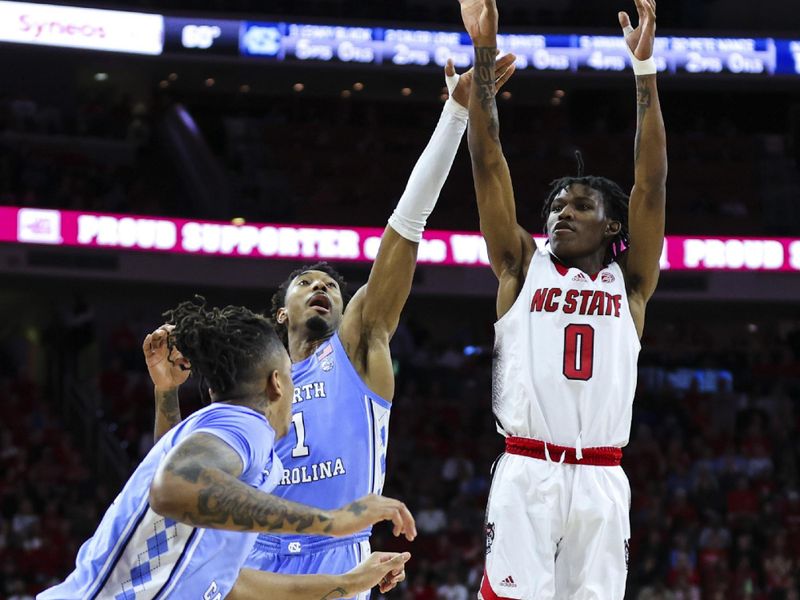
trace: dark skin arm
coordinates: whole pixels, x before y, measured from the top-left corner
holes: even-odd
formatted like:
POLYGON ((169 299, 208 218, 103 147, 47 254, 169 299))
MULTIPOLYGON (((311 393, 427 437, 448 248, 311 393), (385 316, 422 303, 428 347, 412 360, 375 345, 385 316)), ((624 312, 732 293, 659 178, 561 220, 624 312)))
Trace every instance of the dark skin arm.
MULTIPOLYGON (((635 182, 630 196, 629 213, 630 246, 626 254, 624 265, 631 311, 638 335, 642 337, 647 303, 654 293, 659 277, 659 264, 664 242, 667 165, 666 135, 659 99, 655 75, 636 76, 637 100, 637 128, 634 150, 635 182)), ((639 26, 627 36, 626 41, 638 59, 645 60, 652 56, 655 33, 655 3, 651 0, 635 0, 639 18, 639 26)), ((620 13, 619 20, 623 28, 631 24, 627 13, 620 13)))
POLYGON ((351 361, 368 387, 384 399, 391 401, 394 394, 394 376, 389 343, 398 325, 401 312, 410 293, 416 262, 418 244, 410 241, 398 234, 391 226, 387 226, 382 236, 378 254, 372 267, 367 284, 358 290, 351 300, 344 314, 339 331, 341 341, 351 361))
MULTIPOLYGON (((410 293, 416 263, 418 244, 408 240, 395 231, 391 226, 387 226, 381 239, 381 244, 366 285, 357 291, 351 300, 344 315, 339 331, 340 338, 350 358, 367 386, 386 400, 392 400, 394 393, 394 373, 389 347, 389 343, 398 325, 401 313, 410 293)), ((499 88, 510 78, 514 71, 512 55, 496 60, 494 53, 488 66, 492 74, 492 85, 499 88)), ((470 70, 462 75, 453 93, 453 99, 464 107, 469 102, 474 72, 470 70)), ((455 72, 450 62, 445 70, 448 76, 455 72)))
MULTIPOLYGON (((389 343, 399 323, 400 316, 410 293, 417 259, 418 244, 403 237, 388 224, 382 235, 378 253, 371 269, 367 284, 355 293, 344 314, 339 330, 339 336, 350 359, 366 385, 384 399, 391 401, 394 395, 395 383, 389 343)), ((469 77, 462 77, 454 93, 464 89, 469 83, 469 77)))
POLYGON ((238 479, 243 468, 239 455, 218 437, 205 433, 194 433, 179 443, 163 460, 151 484, 149 500, 152 508, 157 513, 194 526, 238 531, 317 534, 339 536, 355 533, 378 521, 389 520, 393 522, 395 535, 404 534, 410 541, 416 534, 413 518, 401 502, 375 495, 366 496, 338 510, 327 511, 284 500, 256 489, 238 479))
POLYGON ((498 319, 509 310, 519 294, 535 249, 532 237, 517 221, 515 201, 511 176, 499 139, 499 121, 496 103, 495 73, 492 67, 497 50, 498 11, 495 0, 460 0, 462 17, 465 27, 473 42, 475 54, 475 73, 469 107, 470 124, 468 138, 481 230, 486 241, 491 268, 498 279, 497 312, 498 319))
POLYGON ((246 569, 241 570, 234 587, 226 597, 227 600, 261 600, 267 597, 271 600, 331 600, 338 598, 353 596, 377 585, 382 593, 388 592, 405 579, 404 563, 411 557, 408 553, 399 554, 374 552, 366 561, 347 573, 340 575, 286 575, 246 569))
POLYGON ((143 343, 143 351, 148 371, 154 384, 155 410, 154 438, 155 442, 181 421, 181 416, 178 395, 178 389, 186 380, 190 373, 188 360, 184 358, 176 348, 172 348, 171 354, 168 345, 168 338, 173 326, 169 325, 163 325, 152 333, 147 335, 143 343))

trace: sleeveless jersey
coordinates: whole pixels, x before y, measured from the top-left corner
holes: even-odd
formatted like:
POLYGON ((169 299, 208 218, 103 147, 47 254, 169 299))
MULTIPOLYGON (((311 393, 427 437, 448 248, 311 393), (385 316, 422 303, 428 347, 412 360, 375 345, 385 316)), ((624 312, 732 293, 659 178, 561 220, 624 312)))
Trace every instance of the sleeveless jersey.
POLYGON ((493 389, 493 408, 500 433, 534 439, 569 447, 625 446, 629 438, 640 344, 630 311, 622 270, 614 261, 594 277, 556 262, 546 250, 537 250, 532 258, 526 279, 518 297, 510 309, 495 325, 493 389))
MULTIPOLYGON (((350 361, 337 333, 306 359, 292 366, 294 389, 292 424, 287 435, 276 444, 276 451, 284 467, 280 483, 273 493, 285 499, 325 509, 336 509, 369 493, 382 494, 385 475, 389 420, 391 404, 368 389, 350 361)), ((341 543, 341 538, 333 539, 326 536, 301 535, 297 536, 261 534, 258 538, 258 547, 289 548, 299 553, 302 548, 325 546, 325 542, 341 543)), ((364 539, 370 535, 370 527, 352 538, 364 539)))
POLYGON ((79 550, 75 569, 64 582, 39 594, 37 600, 142 600, 176 598, 221 599, 229 593, 256 538, 256 534, 194 527, 157 514, 150 508, 148 500, 150 486, 158 467, 168 452, 189 435, 199 432, 213 434, 227 443, 239 454, 244 467, 240 480, 267 493, 276 485, 283 470, 273 448, 274 432, 263 415, 245 407, 215 403, 193 414, 161 438, 144 459, 105 514, 95 533, 79 550))

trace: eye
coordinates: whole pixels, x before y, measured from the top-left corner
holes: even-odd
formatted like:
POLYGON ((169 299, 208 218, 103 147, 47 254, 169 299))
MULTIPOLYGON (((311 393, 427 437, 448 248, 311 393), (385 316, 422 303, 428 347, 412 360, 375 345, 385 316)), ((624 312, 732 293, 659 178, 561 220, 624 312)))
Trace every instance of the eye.
POLYGON ((329 282, 328 282, 327 286, 330 288, 335 289, 338 287, 337 283, 333 281, 329 282))
POLYGON ((553 204, 551 207, 551 212, 559 212, 562 210, 562 206, 553 204))
POLYGON ((308 285, 308 281, 304 279, 302 279, 297 282, 297 285, 308 285))

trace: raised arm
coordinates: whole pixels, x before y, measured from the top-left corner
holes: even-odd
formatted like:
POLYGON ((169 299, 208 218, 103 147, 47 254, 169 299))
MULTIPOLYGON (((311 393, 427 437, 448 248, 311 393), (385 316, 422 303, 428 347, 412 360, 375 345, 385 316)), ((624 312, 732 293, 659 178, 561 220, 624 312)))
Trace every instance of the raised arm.
MULTIPOLYGON (((369 387, 384 398, 390 401, 394 393, 394 378, 389 348, 389 342, 398 324, 401 312, 409 296, 416 264, 417 251, 427 219, 434 207, 451 167, 467 124, 469 94, 472 72, 467 72, 458 79, 443 109, 440 119, 428 144, 414 167, 404 192, 382 236, 378 252, 366 285, 355 294, 346 311, 339 332, 341 338, 350 358, 369 387)), ((496 67, 493 56, 491 69, 501 77, 500 85, 506 81, 513 71, 508 69, 513 57, 498 61, 496 67)), ((447 75, 451 81, 455 73, 449 63, 447 75)))
POLYGON ((370 525, 383 520, 392 520, 395 535, 405 535, 410 541, 415 537, 416 531, 413 518, 402 502, 380 496, 370 495, 351 503, 342 509, 327 511, 284 500, 256 489, 238 479, 243 469, 242 460, 234 450, 215 435, 199 432, 190 435, 171 450, 160 465, 151 485, 149 497, 151 507, 157 513, 194 526, 238 531, 317 534, 343 536, 358 532, 370 525))
POLYGON ((533 238, 517 222, 514 192, 507 162, 503 154, 499 136, 499 122, 496 100, 495 74, 492 67, 497 51, 498 12, 495 0, 460 0, 462 19, 474 45, 475 59, 475 74, 469 106, 470 125, 468 137, 481 231, 486 241, 491 268, 499 281, 497 304, 498 318, 508 310, 518 295, 534 250, 533 238))
POLYGON ((643 331, 646 305, 655 290, 659 276, 659 265, 664 241, 667 165, 666 136, 657 88, 655 64, 652 60, 656 25, 655 1, 651 0, 635 0, 640 25, 634 30, 626 13, 620 13, 619 18, 636 69, 637 129, 634 148, 634 162, 635 176, 629 204, 629 227, 630 243, 625 266, 629 297, 633 318, 640 338, 643 331))
POLYGON ((227 600, 262 600, 266 598, 273 600, 332 600, 337 598, 350 597, 379 585, 382 593, 387 592, 395 587, 397 583, 405 579, 404 565, 410 557, 409 552, 400 554, 379 552, 373 552, 367 560, 349 572, 341 575, 287 575, 247 569, 242 569, 234 587, 226 597, 227 600))
POLYGON ((190 366, 188 360, 174 347, 170 353, 167 341, 173 325, 163 325, 152 333, 147 335, 143 343, 143 351, 148 371, 154 384, 155 409, 154 442, 158 441, 161 437, 181 421, 181 416, 178 395, 178 389, 190 375, 190 366))

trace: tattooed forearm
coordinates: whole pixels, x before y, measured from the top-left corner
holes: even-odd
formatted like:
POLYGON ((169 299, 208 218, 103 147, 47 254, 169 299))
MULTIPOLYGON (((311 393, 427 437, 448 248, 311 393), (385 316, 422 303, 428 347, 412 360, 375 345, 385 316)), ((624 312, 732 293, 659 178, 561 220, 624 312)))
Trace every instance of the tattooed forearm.
MULTIPOLYGON (((246 531, 276 531, 302 533, 324 533, 329 531, 333 524, 332 516, 325 511, 296 504, 259 491, 238 479, 243 467, 240 457, 222 441, 209 434, 197 433, 175 448, 167 458, 164 468, 164 474, 174 477, 173 482, 174 489, 180 488, 182 492, 174 492, 170 506, 182 516, 182 520, 197 526, 215 527, 246 531)), ((351 512, 362 509, 351 505, 351 512)))
POLYGON ((499 144, 499 121, 495 97, 496 92, 495 85, 495 67, 496 47, 475 47, 475 60, 473 85, 475 85, 478 99, 483 112, 487 119, 487 130, 492 141, 499 144))
POLYGON ((180 409, 178 395, 178 388, 172 390, 162 391, 155 389, 156 415, 154 430, 154 438, 157 442, 164 434, 181 421, 180 409))
MULTIPOLYGON (((243 469, 242 459, 226 443, 211 434, 195 433, 178 445, 168 456, 151 489, 151 503, 155 499, 154 511, 193 525, 243 531, 306 533, 325 534, 332 530, 334 523, 333 514, 324 510, 303 506, 259 491, 238 478, 243 469)), ((356 516, 366 508, 354 501, 347 509, 356 516)))
POLYGON ((365 504, 355 501, 350 504, 343 509, 357 516, 361 515, 367 508, 365 504))
POLYGON ((634 150, 634 161, 638 162, 640 155, 641 140, 644 120, 646 114, 652 103, 652 91, 650 81, 647 77, 636 77, 637 93, 637 127, 634 150))
POLYGON ((350 594, 344 588, 338 587, 328 592, 323 596, 322 596, 321 600, 331 600, 348 596, 350 594))
POLYGON ((328 532, 332 525, 332 518, 323 511, 304 507, 261 492, 239 481, 233 482, 227 476, 202 468, 199 474, 199 488, 195 505, 183 515, 186 521, 199 526, 217 526, 244 531, 276 531, 298 533, 328 532))

